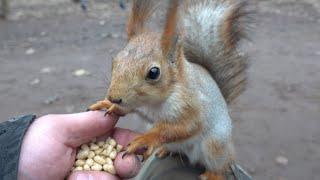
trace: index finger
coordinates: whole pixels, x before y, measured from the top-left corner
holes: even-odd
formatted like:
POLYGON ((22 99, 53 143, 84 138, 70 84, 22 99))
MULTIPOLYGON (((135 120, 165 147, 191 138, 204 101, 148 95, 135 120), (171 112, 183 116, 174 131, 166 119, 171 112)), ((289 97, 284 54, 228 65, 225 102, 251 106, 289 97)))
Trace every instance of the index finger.
POLYGON ((118 119, 119 118, 113 115, 109 115, 105 117, 103 112, 95 111, 90 111, 92 112, 87 112, 72 114, 59 115, 55 115, 56 123, 59 123, 58 130, 61 137, 65 142, 67 144, 74 147, 80 146, 82 144, 88 142, 93 138, 105 134, 113 129, 118 119))

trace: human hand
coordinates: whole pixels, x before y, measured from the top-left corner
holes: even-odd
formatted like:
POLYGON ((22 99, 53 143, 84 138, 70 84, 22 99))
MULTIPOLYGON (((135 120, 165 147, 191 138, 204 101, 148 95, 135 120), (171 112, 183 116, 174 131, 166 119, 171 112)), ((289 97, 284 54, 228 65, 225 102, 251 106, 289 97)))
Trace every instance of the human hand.
MULTIPOLYGON (((43 179, 52 180, 63 179, 69 174, 75 160, 76 152, 77 148, 82 144, 90 142, 91 138, 103 136, 105 137, 112 136, 121 145, 126 146, 137 134, 131 131, 114 127, 118 119, 118 117, 111 115, 104 117, 104 112, 92 111, 77 114, 55 115, 49 115, 38 118, 29 128, 24 138, 21 149, 18 175, 18 179, 22 180, 43 179)), ((119 176, 114 176, 105 172, 89 171, 82 171, 72 172, 68 179, 70 180, 99 179, 113 180, 122 178, 129 178, 135 176, 138 172, 141 166, 140 162, 136 156, 132 155, 125 156, 123 160, 121 156, 123 154, 119 152, 114 164, 117 172, 119 176)))

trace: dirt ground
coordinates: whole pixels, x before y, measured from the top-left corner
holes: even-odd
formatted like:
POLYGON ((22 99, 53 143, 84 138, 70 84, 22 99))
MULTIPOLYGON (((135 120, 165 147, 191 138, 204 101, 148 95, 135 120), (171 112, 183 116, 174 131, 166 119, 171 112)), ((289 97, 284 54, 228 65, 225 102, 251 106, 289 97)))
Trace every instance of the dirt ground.
MULTIPOLYGON (((252 0, 253 7, 257 10, 254 15, 255 25, 249 33, 250 41, 245 42, 243 46, 244 51, 248 52, 251 62, 249 73, 250 81, 247 90, 230 108, 234 123, 234 136, 236 147, 237 161, 253 175, 254 179, 265 180, 287 180, 300 179, 320 180, 320 0, 252 0)), ((5 120, 14 116, 33 113, 39 115, 51 113, 69 113, 82 111, 90 104, 104 96, 108 85, 111 59, 126 43, 125 28, 126 12, 119 8, 116 1, 110 1, 96 0, 95 4, 91 5, 92 11, 89 16, 84 15, 80 10, 79 6, 66 0, 11 0, 12 9, 8 21, 0 21, 0 119, 5 120), (84 72, 78 71, 78 77, 74 71, 84 68, 84 72)), ((144 126, 136 117, 132 116, 120 120, 119 126, 141 131, 144 126)))

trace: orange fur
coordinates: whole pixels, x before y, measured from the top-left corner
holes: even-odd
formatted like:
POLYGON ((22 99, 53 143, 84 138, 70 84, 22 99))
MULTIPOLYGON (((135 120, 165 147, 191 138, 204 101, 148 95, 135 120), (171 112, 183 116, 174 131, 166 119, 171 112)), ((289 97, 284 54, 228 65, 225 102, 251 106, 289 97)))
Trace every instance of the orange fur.
POLYGON ((225 180, 224 176, 218 173, 207 171, 206 172, 200 175, 200 179, 203 180, 225 180))
POLYGON ((179 0, 171 0, 169 8, 167 14, 167 18, 164 31, 162 35, 161 44, 163 54, 166 58, 171 49, 174 48, 175 44, 176 28, 178 12, 177 10, 179 5, 179 0))
POLYGON ((189 107, 186 107, 181 114, 180 119, 176 119, 175 122, 162 121, 158 123, 150 130, 144 134, 136 137, 130 144, 127 148, 127 153, 133 153, 137 151, 137 150, 146 146, 147 148, 145 155, 147 157, 151 155, 155 149, 166 143, 177 142, 190 138, 198 134, 203 128, 201 123, 199 120, 195 119, 198 115, 197 110, 189 107))
POLYGON ((112 105, 112 103, 108 100, 102 100, 104 101, 99 101, 89 107, 89 109, 94 111, 95 110, 109 109, 112 105))

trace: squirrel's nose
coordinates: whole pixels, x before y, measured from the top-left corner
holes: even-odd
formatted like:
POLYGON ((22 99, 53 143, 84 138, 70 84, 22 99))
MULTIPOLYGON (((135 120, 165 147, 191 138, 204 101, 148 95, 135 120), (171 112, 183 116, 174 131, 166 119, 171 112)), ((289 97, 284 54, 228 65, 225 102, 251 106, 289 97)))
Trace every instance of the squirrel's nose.
POLYGON ((122 103, 122 99, 120 98, 114 98, 109 96, 108 98, 110 101, 111 102, 115 104, 121 104, 122 103))

